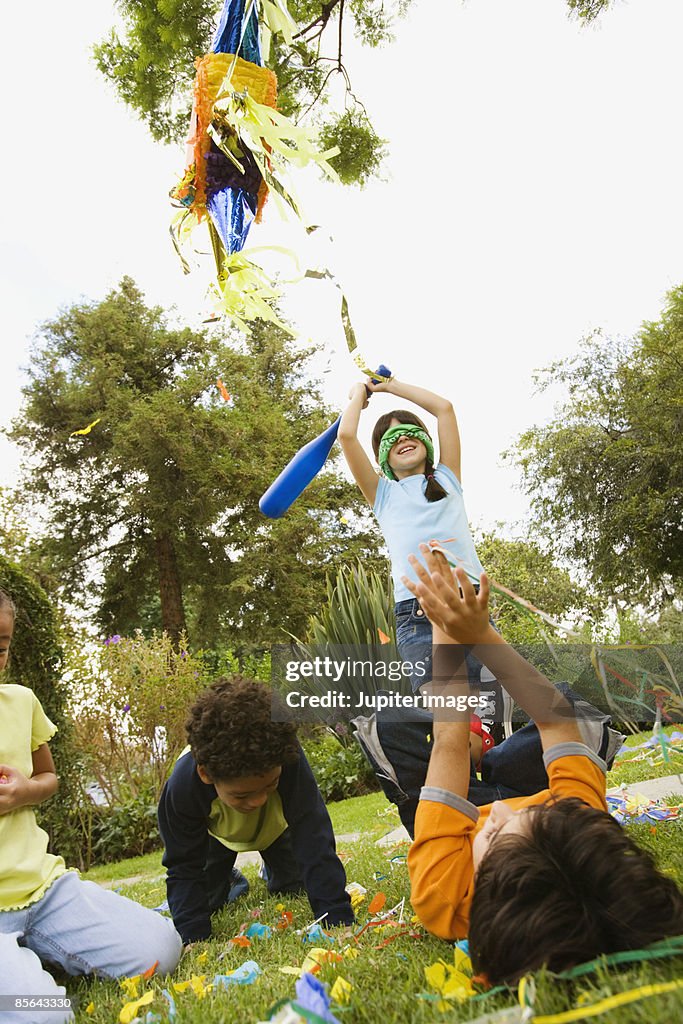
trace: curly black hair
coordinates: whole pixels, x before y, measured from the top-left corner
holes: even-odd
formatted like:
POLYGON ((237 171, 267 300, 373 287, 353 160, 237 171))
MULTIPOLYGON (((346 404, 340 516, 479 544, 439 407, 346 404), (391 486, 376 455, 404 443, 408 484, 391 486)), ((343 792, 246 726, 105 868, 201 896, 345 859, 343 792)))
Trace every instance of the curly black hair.
POLYGON ((239 677, 234 680, 219 680, 201 694, 190 710, 186 726, 187 736, 195 762, 204 769, 215 783, 252 775, 260 776, 279 766, 294 762, 298 759, 300 750, 296 735, 296 725, 290 721, 273 721, 273 702, 279 703, 277 696, 267 685, 239 677))

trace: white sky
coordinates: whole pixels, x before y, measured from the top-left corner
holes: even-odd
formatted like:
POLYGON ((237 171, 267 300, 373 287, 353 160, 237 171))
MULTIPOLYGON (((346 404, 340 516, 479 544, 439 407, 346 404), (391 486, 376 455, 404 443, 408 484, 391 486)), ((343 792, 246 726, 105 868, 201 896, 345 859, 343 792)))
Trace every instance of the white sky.
MULTIPOLYGON (((310 222, 323 224, 335 240, 327 258, 345 288, 361 347, 370 363, 387 362, 399 378, 430 386, 455 400, 463 438, 463 473, 470 519, 480 527, 523 518, 526 506, 514 470, 501 467, 499 455, 523 429, 551 414, 550 397, 532 394, 531 370, 573 353, 581 336, 599 325, 610 334, 631 335, 644 319, 657 319, 665 291, 683 280, 680 117, 683 4, 678 0, 620 0, 595 26, 585 30, 567 18, 564 0, 418 0, 390 47, 361 51, 349 38, 345 53, 353 84, 390 149, 385 182, 349 190, 304 179, 302 192, 310 222)), ((89 49, 113 24, 112 0, 74 0, 67 6, 36 0, 3 12, 5 46, 0 73, 5 104, 1 278, 3 337, 0 383, 0 423, 6 424, 18 410, 29 339, 36 325, 76 299, 99 299, 127 273, 139 283, 150 303, 175 304, 190 324, 197 325, 207 310, 202 298, 212 270, 209 258, 191 278, 184 277, 170 243, 168 190, 183 167, 183 149, 156 145, 94 68, 89 49)), ((296 285, 288 308, 306 336, 327 342, 333 371, 323 377, 327 398, 339 406, 356 376, 339 328, 337 292, 323 284, 296 285)), ((268 206, 264 226, 251 231, 250 246, 282 241, 275 206, 268 206)), ((18 453, 0 437, 0 486, 16 480, 18 453)), ((377 397, 368 413, 368 427, 391 400, 377 397)))

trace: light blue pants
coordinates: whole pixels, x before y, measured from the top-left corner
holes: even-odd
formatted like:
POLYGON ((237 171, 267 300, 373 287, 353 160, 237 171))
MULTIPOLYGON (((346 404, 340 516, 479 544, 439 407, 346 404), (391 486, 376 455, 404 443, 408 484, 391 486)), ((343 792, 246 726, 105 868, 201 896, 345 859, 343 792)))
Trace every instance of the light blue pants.
MULTIPOLYGON (((163 975, 174 971, 182 951, 181 940, 171 921, 133 901, 88 881, 82 881, 75 872, 67 872, 56 880, 40 900, 20 910, 0 912, 0 996, 60 996, 66 993, 43 968, 43 962, 57 965, 71 976, 93 974, 109 979, 136 975, 144 972, 158 960, 157 973, 163 975)), ((0 1024, 62 1024, 74 1018, 69 1010, 8 1010, 2 1002, 0 1012, 0 1024)))

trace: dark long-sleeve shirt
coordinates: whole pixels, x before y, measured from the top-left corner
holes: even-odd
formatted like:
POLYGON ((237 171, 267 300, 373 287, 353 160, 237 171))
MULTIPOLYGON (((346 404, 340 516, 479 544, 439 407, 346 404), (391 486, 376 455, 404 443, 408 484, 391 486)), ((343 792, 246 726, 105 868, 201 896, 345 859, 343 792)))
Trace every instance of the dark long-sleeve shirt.
MULTIPOLYGON (((210 840, 208 826, 212 806, 218 798, 214 786, 200 781, 192 754, 188 752, 179 758, 162 792, 158 810, 159 827, 165 849, 162 861, 167 870, 167 895, 174 923, 185 943, 208 938, 212 932, 205 869, 210 840)), ((297 762, 283 766, 277 790, 289 831, 293 850, 315 918, 327 913, 326 925, 351 924, 354 918, 349 897, 345 890, 346 874, 337 855, 332 823, 302 749, 297 762)))

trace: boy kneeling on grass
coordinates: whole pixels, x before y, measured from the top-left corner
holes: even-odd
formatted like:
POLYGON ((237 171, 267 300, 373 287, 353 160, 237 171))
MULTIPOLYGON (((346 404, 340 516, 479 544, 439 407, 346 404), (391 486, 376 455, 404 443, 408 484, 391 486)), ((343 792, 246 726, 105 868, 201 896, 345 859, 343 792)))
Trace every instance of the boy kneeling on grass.
POLYGON ((211 914, 248 890, 248 882, 235 867, 237 852, 259 851, 264 863, 263 873, 271 894, 306 891, 315 918, 326 915, 325 926, 353 923, 354 918, 343 867, 337 855, 331 821, 303 750, 296 739, 296 726, 289 721, 272 721, 272 691, 262 684, 246 680, 218 682, 202 693, 191 709, 186 727, 189 747, 179 758, 162 792, 158 811, 159 826, 165 849, 162 862, 167 869, 167 895, 173 921, 185 945, 211 936, 211 914))
POLYGON ((414 910, 426 928, 443 939, 469 938, 473 967, 492 984, 511 982, 544 965, 556 972, 606 953, 639 948, 666 937, 683 933, 683 895, 672 880, 658 872, 649 854, 637 846, 607 811, 604 761, 583 743, 570 703, 549 681, 511 648, 489 624, 488 581, 483 574, 478 594, 461 568, 452 573, 444 559, 420 545, 427 569, 410 557, 418 582, 405 581, 434 625, 434 694, 455 698, 469 695, 465 657, 471 649, 538 725, 550 788, 534 795, 502 800, 478 808, 467 800, 470 773, 469 714, 434 709, 434 744, 415 819, 415 839, 408 856, 414 910))

